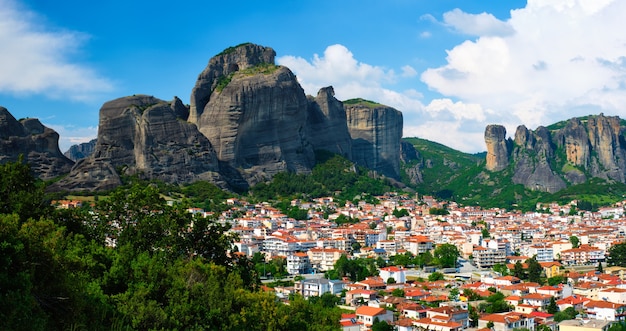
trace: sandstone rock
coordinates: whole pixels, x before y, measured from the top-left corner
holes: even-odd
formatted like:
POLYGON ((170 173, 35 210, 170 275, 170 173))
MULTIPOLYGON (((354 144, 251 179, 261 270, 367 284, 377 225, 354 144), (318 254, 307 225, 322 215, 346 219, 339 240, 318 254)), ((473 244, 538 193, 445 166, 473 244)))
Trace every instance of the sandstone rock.
POLYGON ((492 171, 499 171, 505 169, 509 164, 509 150, 506 138, 506 129, 500 125, 487 125, 485 132, 485 141, 487 148, 486 165, 486 169, 492 171))
POLYGON ((197 122, 205 107, 208 103, 211 96, 221 79, 226 81, 232 73, 265 63, 273 65, 276 53, 273 49, 249 43, 237 46, 228 48, 221 53, 211 58, 207 66, 199 76, 191 94, 190 103, 190 110, 189 121, 193 123, 197 122))
POLYGON ((197 129, 195 125, 179 120, 171 104, 150 96, 139 95, 117 99, 106 103, 100 109, 100 120, 98 138, 94 153, 82 162, 77 163, 68 176, 54 185, 53 190, 108 189, 120 184, 117 168, 126 174, 135 174, 145 178, 162 180, 171 183, 186 183, 202 179, 224 184, 220 177, 217 159, 210 143, 197 129))
POLYGON ((307 101, 303 91, 292 72, 285 67, 271 65, 264 68, 259 68, 260 72, 236 72, 229 83, 220 91, 214 91, 198 121, 199 130, 212 142, 223 170, 228 171, 231 176, 237 171, 243 181, 232 182, 231 185, 244 188, 270 178, 277 173, 282 171, 309 172, 315 161, 313 147, 306 137, 307 101))
POLYGON ((61 152, 58 146, 59 134, 55 131, 46 127, 37 119, 25 119, 18 121, 12 116, 6 108, 0 106, 0 163, 10 162, 14 162, 18 160, 20 155, 23 155, 24 159, 30 166, 35 175, 44 180, 49 180, 66 173, 70 170, 74 162, 64 156, 61 152))
POLYGON ((94 152, 97 139, 92 139, 91 141, 71 146, 64 154, 68 158, 73 161, 76 162, 89 156, 94 152))
POLYGON ((400 170, 400 143, 402 134, 403 120, 402 113, 393 108, 381 105, 373 105, 368 102, 361 102, 352 104, 344 104, 346 112, 348 127, 352 140, 352 161, 360 165, 378 172, 386 176, 393 178, 399 178, 400 170))
POLYGON ((346 113, 342 102, 338 100, 334 97, 334 89, 331 87, 326 87, 319 90, 316 98, 308 97, 307 122, 307 133, 308 139, 312 144, 315 149, 320 149, 329 151, 343 156, 348 159, 352 159, 352 143, 346 120, 346 113))

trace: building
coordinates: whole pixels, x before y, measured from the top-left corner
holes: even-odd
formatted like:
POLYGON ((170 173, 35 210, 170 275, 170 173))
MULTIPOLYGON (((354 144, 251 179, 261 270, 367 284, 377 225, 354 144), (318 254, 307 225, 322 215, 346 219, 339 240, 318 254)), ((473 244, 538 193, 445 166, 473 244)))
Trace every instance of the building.
POLYGON ((573 320, 565 320, 558 323, 559 331, 606 331, 610 328, 611 322, 592 319, 580 320, 582 319, 577 319, 573 320))
POLYGON ((338 294, 343 290, 344 283, 339 280, 317 279, 306 279, 294 283, 295 292, 300 294, 306 298, 313 296, 320 296, 325 293, 338 294))
POLYGON ((361 331, 370 330, 376 318, 380 321, 385 321, 389 324, 393 324, 393 312, 390 311, 384 308, 379 308, 367 306, 360 306, 355 310, 356 316, 356 321, 362 323, 361 331))
POLYGON ((388 279, 393 278, 395 281, 395 283, 405 283, 406 281, 405 271, 402 267, 390 266, 388 267, 384 267, 379 269, 379 275, 382 279, 383 281, 387 282, 388 279))
POLYGON ((533 331, 535 330, 535 325, 534 318, 531 316, 526 314, 515 312, 508 312, 504 313, 499 313, 486 315, 479 318, 478 329, 490 328, 494 331, 512 331, 517 328, 524 328, 533 331))
POLYGON ((506 260, 506 256, 505 251, 490 249, 479 246, 475 247, 472 255, 474 263, 478 268, 488 268, 493 266, 497 264, 503 264, 506 260))
POLYGON ((311 271, 311 265, 309 257, 306 253, 302 252, 297 252, 287 256, 287 273, 294 275, 310 273, 311 271))
POLYGON ((308 250, 307 254, 309 258, 312 268, 316 269, 320 271, 327 271, 333 269, 336 261, 340 258, 342 254, 346 254, 346 251, 341 250, 337 249, 321 248, 313 248, 308 250))

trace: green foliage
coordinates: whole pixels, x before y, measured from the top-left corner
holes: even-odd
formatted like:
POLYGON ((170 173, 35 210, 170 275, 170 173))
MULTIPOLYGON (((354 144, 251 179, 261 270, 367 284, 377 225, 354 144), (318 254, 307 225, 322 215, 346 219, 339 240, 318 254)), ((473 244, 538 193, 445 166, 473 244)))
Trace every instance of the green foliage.
POLYGON ((217 78, 217 82, 215 87, 215 91, 220 92, 230 83, 234 75, 234 73, 232 73, 228 75, 222 75, 217 78))
MULTIPOLYGON (((113 191, 107 199, 99 199, 92 213, 48 213, 48 209, 34 209, 31 214, 44 217, 22 219, 18 213, 0 211, 0 316, 3 330, 61 330, 74 329, 109 330, 336 330, 341 312, 336 306, 338 297, 324 295, 314 302, 295 297, 288 306, 277 301, 274 294, 258 290, 258 277, 254 266, 263 256, 256 256, 251 260, 226 254, 236 239, 225 231, 229 228, 207 219, 195 218, 181 206, 167 206, 157 186, 133 184, 113 191), (117 240, 115 247, 105 246, 104 235, 117 240)), ((17 196, 28 196, 31 192, 26 188, 12 192, 17 196)), ((275 262, 282 267, 284 262, 275 262)))
POLYGON ((555 314, 559 309, 555 299, 554 296, 552 296, 548 305, 546 308, 546 312, 550 314, 555 314))
POLYGON ((395 329, 396 328, 392 325, 387 323, 387 321, 379 321, 377 316, 373 322, 371 330, 374 331, 394 331, 395 329))
POLYGON ((626 243, 622 243, 611 246, 609 249, 608 252, 607 264, 610 266, 617 266, 626 267, 626 243))
POLYGON ((533 257, 528 259, 524 262, 526 262, 528 266, 526 271, 527 273, 527 278, 529 282, 532 282, 541 283, 541 274, 543 270, 543 269, 535 257, 533 257))
POLYGON ((568 320, 575 319, 577 314, 576 310, 572 307, 567 307, 564 311, 556 312, 554 315, 554 321, 558 323, 564 320, 568 320))
MULTIPOLYGON (((404 290, 400 288, 393 289, 391 295, 395 297, 403 297, 405 296, 405 292, 404 290)), ((395 284, 395 279, 394 282, 395 284)))
POLYGON ((501 292, 497 292, 487 297, 487 298, 485 303, 481 303, 478 308, 479 311, 489 314, 504 312, 507 312, 511 310, 511 306, 504 300, 505 296, 501 292))
POLYGON ((50 202, 44 197, 44 187, 43 182, 35 180, 31 173, 30 166, 24 163, 21 155, 17 162, 11 162, 0 164, 0 213, 9 214, 13 213, 17 214, 21 221, 25 221, 30 218, 38 219, 42 216, 48 215, 51 211, 50 202))
POLYGON ((235 46, 228 47, 218 54, 215 56, 220 56, 229 54, 233 53, 236 49, 242 46, 251 45, 251 43, 249 42, 244 42, 246 43, 242 43, 235 46))
POLYGON ((344 106, 345 105, 360 105, 364 106, 368 108, 374 108, 381 107, 382 105, 376 102, 360 98, 353 98, 355 99, 351 99, 343 101, 344 106))
POLYGON ((429 273, 428 280, 432 282, 433 281, 443 280, 445 279, 445 275, 443 273, 439 272, 434 272, 430 274, 429 273))
POLYGON ((199 208, 209 211, 222 211, 229 208, 223 203, 227 199, 233 197, 233 195, 221 189, 214 184, 204 181, 199 181, 183 186, 181 191, 190 201, 193 206, 199 208))
POLYGON ((392 213, 393 216, 398 218, 406 216, 409 216, 409 214, 408 210, 404 209, 405 208, 400 209, 394 208, 393 212, 392 213))
POLYGON ((363 280, 367 277, 379 274, 374 260, 370 259, 348 259, 344 253, 335 263, 333 271, 332 273, 327 273, 329 279, 336 279, 342 277, 347 277, 353 281, 358 281, 363 280))
POLYGON ((340 192, 337 197, 339 205, 347 200, 353 200, 355 196, 366 194, 372 196, 381 195, 394 189, 388 180, 382 180, 369 177, 367 171, 360 167, 356 167, 349 161, 343 157, 324 151, 317 151, 316 156, 318 163, 312 170, 311 174, 296 174, 287 172, 276 174, 270 182, 258 184, 251 188, 252 196, 261 201, 271 201, 277 199, 291 199, 303 196, 314 198, 332 195, 336 192, 340 192))
POLYGON ((560 275, 556 276, 555 276, 548 278, 548 285, 552 286, 556 286, 560 284, 565 284, 567 281, 568 280, 564 277, 560 275))
POLYGON ((573 235, 569 237, 569 241, 571 242, 573 248, 578 248, 580 243, 580 241, 578 237, 573 235))
POLYGON ((432 215, 447 215, 450 213, 444 208, 431 207, 430 209, 429 207, 429 214, 432 215))
POLYGON ((457 260, 460 255, 458 249, 455 245, 446 243, 438 246, 434 249, 433 255, 439 265, 443 268, 447 268, 456 267, 457 260))

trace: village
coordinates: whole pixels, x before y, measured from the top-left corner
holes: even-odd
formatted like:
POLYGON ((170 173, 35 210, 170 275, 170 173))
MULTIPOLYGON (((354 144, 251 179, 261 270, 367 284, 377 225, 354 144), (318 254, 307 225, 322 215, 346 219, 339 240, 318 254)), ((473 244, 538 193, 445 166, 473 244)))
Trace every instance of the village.
MULTIPOLYGON (((626 321, 626 268, 606 265, 609 248, 624 242, 626 231, 623 203, 600 209, 596 212, 578 211, 575 200, 567 205, 549 204, 536 206, 538 211, 525 213, 475 207, 461 207, 453 202, 439 201, 429 196, 417 197, 392 193, 377 198, 377 204, 362 202, 337 205, 332 197, 316 199, 312 202, 291 201, 291 205, 308 211, 306 220, 291 219, 269 203, 253 204, 234 198, 226 200, 230 209, 218 215, 196 208, 187 209, 198 217, 212 217, 231 227, 229 231, 236 234, 238 239, 231 253, 252 257, 261 254, 266 262, 281 258, 286 264, 284 277, 293 280, 293 286, 263 286, 264 290, 275 292, 277 298, 286 301, 291 295, 298 294, 306 298, 328 295, 339 297, 340 307, 353 313, 343 314, 340 324, 345 331, 370 331, 375 324, 384 321, 399 331, 418 330, 454 331, 469 330, 511 331, 515 330, 572 331, 607 331, 613 322, 626 321), (374 260, 386 266, 378 266, 375 274, 359 280, 324 278, 325 274, 334 269, 341 258, 374 260), (392 265, 399 255, 418 256, 429 255, 444 244, 456 247, 455 266, 443 268, 427 265, 392 265), (536 279, 526 277, 532 267, 528 261, 539 265, 536 279)), ((263 274, 261 278, 266 278, 278 275, 263 274)), ((59 205, 63 209, 73 206, 59 205)))
POLYGON ((460 207, 454 203, 438 201, 428 196, 417 198, 405 195, 389 194, 378 198, 379 204, 360 203, 337 206, 330 197, 318 199, 311 203, 294 200, 292 205, 309 211, 307 221, 292 220, 267 204, 252 206, 235 199, 227 200, 234 208, 220 215, 219 220, 233 224, 231 230, 239 235, 236 251, 251 256, 260 251, 267 260, 279 257, 286 258, 287 272, 298 277, 293 287, 277 287, 273 289, 278 297, 285 298, 294 292, 310 298, 328 293, 345 296, 341 303, 355 310, 353 314, 345 314, 341 322, 343 330, 369 330, 376 319, 386 321, 398 330, 423 330, 456 331, 470 329, 489 329, 497 331, 511 331, 515 329, 574 330, 607 330, 611 322, 624 320, 626 316, 626 267, 605 267, 599 272, 611 247, 624 241, 626 229, 623 204, 600 209, 596 212, 575 212, 575 201, 565 206, 554 204, 536 207, 542 211, 524 213, 474 207, 460 207), (388 266, 379 268, 379 275, 357 281, 323 279, 318 274, 331 270, 343 254, 349 258, 385 259, 401 254, 419 255, 433 250, 441 244, 452 244, 458 248, 460 262, 454 267, 437 270, 422 266, 388 266), (524 261, 532 257, 541 265, 541 275, 547 279, 561 277, 563 281, 554 286, 527 281, 511 275, 516 262, 526 268, 524 261), (497 292, 503 293, 509 311, 481 315, 472 324, 469 311, 485 300, 472 300, 472 292, 483 299, 497 292), (554 322, 554 312, 548 314, 551 298, 561 312, 572 306, 579 319, 554 322), (358 219, 358 223, 338 226, 335 220, 344 217, 358 219), (444 279, 427 281, 433 272, 446 274, 444 279), (510 272, 498 272, 492 267, 506 265, 510 272), (231 218, 231 212, 244 211, 243 217, 231 218), (431 215, 429 212, 445 210, 445 215, 431 215), (326 219, 322 210, 335 210, 326 219), (403 296, 391 295, 395 290, 403 296))

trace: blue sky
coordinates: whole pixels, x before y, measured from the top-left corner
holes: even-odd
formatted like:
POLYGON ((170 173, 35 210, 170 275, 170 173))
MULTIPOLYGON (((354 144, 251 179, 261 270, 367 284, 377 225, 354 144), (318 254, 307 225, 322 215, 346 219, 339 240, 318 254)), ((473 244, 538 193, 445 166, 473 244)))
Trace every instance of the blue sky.
POLYGON ((212 56, 230 46, 250 42, 274 48, 277 53, 277 63, 288 67, 296 74, 307 94, 315 95, 320 87, 332 85, 339 100, 360 97, 392 106, 404 113, 404 137, 418 137, 436 141, 465 152, 485 151, 483 136, 485 126, 494 123, 505 125, 510 137, 518 125, 523 124, 531 129, 575 116, 603 113, 626 118, 626 34, 622 21, 626 14, 626 0, 531 0, 527 1, 419 0, 322 0, 209 2, 205 1, 99 1, 0 0, 0 105, 6 107, 16 118, 35 117, 59 132, 61 150, 96 137, 99 107, 106 101, 131 94, 150 94, 167 101, 178 95, 186 104, 197 77, 212 56))

